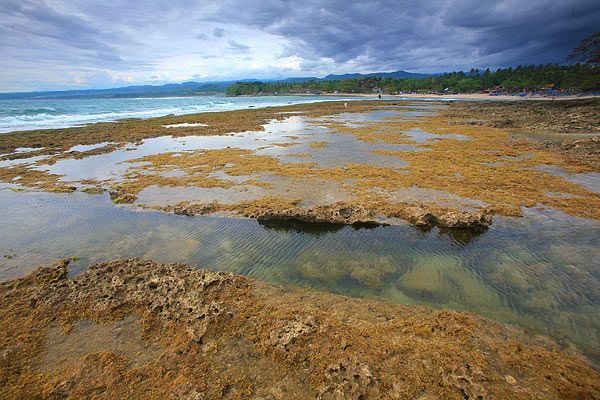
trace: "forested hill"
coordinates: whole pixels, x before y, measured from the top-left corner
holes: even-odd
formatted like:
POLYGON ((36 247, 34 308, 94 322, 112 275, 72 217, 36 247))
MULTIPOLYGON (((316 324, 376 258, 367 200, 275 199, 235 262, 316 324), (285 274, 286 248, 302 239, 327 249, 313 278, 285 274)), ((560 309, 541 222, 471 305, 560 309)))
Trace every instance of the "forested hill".
POLYGON ((15 93, 0 93, 0 100, 23 99, 82 99, 105 98, 119 98, 152 97, 187 96, 223 94, 231 82, 197 83, 199 82, 186 82, 179 84, 169 84, 158 86, 147 85, 105 89, 87 89, 81 90, 47 91, 15 93))
POLYGON ((298 82, 281 81, 275 82, 238 82, 228 87, 227 94, 232 96, 243 95, 273 94, 324 93, 367 93, 380 92, 388 94, 407 92, 441 93, 443 92, 458 93, 480 92, 485 90, 514 92, 523 91, 553 90, 590 91, 600 90, 600 68, 582 64, 564 66, 551 64, 547 65, 535 65, 501 69, 494 71, 473 69, 468 72, 454 72, 435 76, 398 78, 394 77, 368 76, 336 80, 314 80, 298 82))

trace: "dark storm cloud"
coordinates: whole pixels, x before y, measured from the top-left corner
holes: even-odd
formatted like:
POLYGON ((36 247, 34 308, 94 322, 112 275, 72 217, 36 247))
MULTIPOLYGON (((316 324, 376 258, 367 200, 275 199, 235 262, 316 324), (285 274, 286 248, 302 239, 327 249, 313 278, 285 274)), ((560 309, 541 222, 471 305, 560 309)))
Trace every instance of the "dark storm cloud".
POLYGON ((579 40, 595 30, 600 20, 600 0, 551 1, 547 0, 519 0, 483 1, 467 0, 445 1, 375 1, 371 2, 315 1, 292 2, 273 0, 260 0, 249 6, 248 1, 230 0, 211 16, 214 20, 232 22, 258 27, 263 30, 293 40, 293 45, 286 50, 286 55, 294 54, 306 58, 329 57, 339 64, 354 60, 366 68, 401 66, 408 69, 444 69, 463 66, 499 66, 526 63, 564 62, 566 56, 579 40))
POLYGON ((600 20, 600 2, 591 0, 518 2, 514 1, 501 2, 491 7, 485 7, 466 0, 459 0, 454 3, 455 7, 450 8, 445 18, 446 24, 478 33, 468 44, 481 50, 484 55, 506 54, 506 64, 549 62, 564 62, 566 56, 580 40, 598 28, 600 20), (464 14, 464 10, 470 10, 468 17, 464 14))
POLYGON ((108 86, 148 79, 165 81, 180 80, 195 76, 235 79, 251 76, 261 78, 352 72, 388 71, 399 69, 427 72, 551 62, 563 63, 568 52, 584 37, 597 30, 600 19, 600 0, 377 0, 373 1, 325 0, 152 0, 141 2, 126 0, 0 0, 0 90, 58 87, 85 85, 108 86))
POLYGON ((421 41, 426 39, 422 33, 413 32, 415 28, 425 28, 430 15, 436 7, 433 2, 421 4, 417 7, 406 2, 357 2, 353 4, 343 1, 317 2, 313 1, 303 2, 290 2, 272 1, 257 2, 253 7, 242 7, 234 1, 229 1, 214 15, 215 19, 259 27, 264 30, 297 41, 302 48, 312 50, 317 56, 329 57, 341 62, 366 54, 383 47, 388 51, 394 51, 395 46, 389 47, 390 42, 395 44, 399 40, 413 40, 413 36, 421 41))

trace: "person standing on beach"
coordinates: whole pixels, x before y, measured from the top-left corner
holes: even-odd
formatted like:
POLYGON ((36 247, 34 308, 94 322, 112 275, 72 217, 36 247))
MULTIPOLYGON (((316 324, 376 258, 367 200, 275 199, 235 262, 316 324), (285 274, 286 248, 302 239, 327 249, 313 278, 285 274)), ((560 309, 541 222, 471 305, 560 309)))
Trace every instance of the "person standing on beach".
POLYGON ((381 98, 381 94, 379 94, 378 97, 379 101, 381 98))

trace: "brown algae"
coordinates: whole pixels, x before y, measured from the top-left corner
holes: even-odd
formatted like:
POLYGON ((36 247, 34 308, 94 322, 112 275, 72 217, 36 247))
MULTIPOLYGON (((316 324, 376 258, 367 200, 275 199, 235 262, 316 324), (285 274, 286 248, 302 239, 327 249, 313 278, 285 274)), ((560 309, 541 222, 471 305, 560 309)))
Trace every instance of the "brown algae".
MULTIPOLYGON (((295 123, 303 118, 311 124, 327 129, 329 141, 308 141, 309 152, 266 153, 261 147, 245 148, 228 147, 151 154, 128 160, 121 177, 97 180, 101 187, 114 193, 118 201, 133 202, 141 192, 150 187, 185 187, 212 188, 261 187, 264 193, 261 203, 272 201, 271 214, 283 213, 274 199, 281 195, 273 190, 273 185, 260 177, 277 177, 290 180, 289 191, 294 194, 284 201, 304 199, 312 187, 297 183, 309 179, 322 187, 341 188, 351 194, 350 204, 366 209, 370 215, 405 218, 411 221, 429 221, 445 226, 441 214, 470 212, 475 218, 460 218, 462 227, 472 221, 486 225, 493 214, 519 216, 522 208, 543 204, 582 217, 600 219, 600 194, 572 181, 540 169, 540 165, 557 166, 570 173, 587 173, 596 171, 590 164, 522 136, 515 136, 513 131, 500 127, 469 123, 469 111, 475 115, 491 106, 476 101, 465 104, 435 104, 437 114, 426 112, 408 119, 396 109, 398 105, 429 107, 420 103, 351 101, 348 109, 336 102, 255 110, 234 111, 111 123, 108 131, 106 124, 95 124, 87 128, 113 144, 88 150, 95 153, 113 150, 116 142, 124 145, 138 129, 177 123, 204 123, 208 125, 177 128, 177 135, 215 135, 252 129, 260 130, 267 120, 285 122, 285 118, 294 118, 295 123), (355 155, 371 154, 372 159, 361 157, 361 163, 346 158, 341 165, 322 165, 317 160, 335 157, 335 135, 351 135, 360 143, 371 143, 367 149, 356 148, 355 155), (470 204, 470 211, 461 210, 461 205, 441 201, 436 205, 412 199, 399 201, 396 193, 412 189, 435 190, 463 199, 470 204), (292 117, 281 115, 282 111, 298 111, 292 117), (394 149, 390 145, 414 147, 394 149), (390 157, 376 162, 374 157, 390 157), (422 215, 415 217, 415 206, 422 215), (248 179, 223 179, 228 176, 248 179), (551 196, 561 192, 564 196, 551 196), (123 134, 116 139, 116 132, 123 134)), ((54 154, 50 159, 0 168, 1 181, 48 190, 64 191, 75 190, 82 182, 65 181, 62 177, 31 166, 52 164, 56 159, 85 157, 86 151, 54 154)), ((66 143, 73 144, 85 127, 57 131, 57 136, 70 135, 66 143)), ((297 148, 301 143, 282 134, 280 140, 269 145, 297 148)), ((51 154, 57 147, 47 141, 46 134, 38 132, 40 141, 51 154)), ((228 211, 246 216, 247 206, 239 202, 239 207, 227 206, 228 211)), ((160 136, 162 131, 147 130, 145 137, 160 136)), ((33 133, 25 133, 25 144, 32 145, 33 133)), ((10 151, 11 135, 0 139, 10 151)), ((329 206, 335 203, 324 198, 323 202, 314 206, 329 206)), ((314 134, 301 131, 295 138, 314 134)), ((311 130, 310 126, 299 125, 301 129, 311 130)), ((186 201, 193 206, 194 197, 186 201)), ((153 202, 155 209, 162 206, 153 202)))
POLYGON ((68 279, 65 261, 37 270, 29 276, 0 284, 0 317, 6 329, 0 330, 0 345, 3 350, 0 394, 7 399, 46 397, 162 398, 172 396, 191 398, 247 398, 251 397, 336 399, 341 398, 516 398, 592 398, 600 396, 599 372, 586 365, 578 355, 561 352, 552 341, 486 320, 471 313, 406 306, 348 298, 309 290, 274 287, 236 275, 189 268, 181 264, 161 264, 134 258, 96 264, 75 278, 68 279), (86 332, 100 337, 89 346, 78 346, 86 332))

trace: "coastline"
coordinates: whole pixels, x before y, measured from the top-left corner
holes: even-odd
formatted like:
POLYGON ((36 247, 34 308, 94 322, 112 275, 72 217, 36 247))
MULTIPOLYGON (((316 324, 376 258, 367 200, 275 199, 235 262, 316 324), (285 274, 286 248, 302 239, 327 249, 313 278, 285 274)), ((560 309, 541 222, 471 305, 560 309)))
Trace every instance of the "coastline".
MULTIPOLYGON (((269 234, 286 236, 298 228, 296 222, 332 230, 369 228, 376 224, 413 224, 416 236, 438 230, 461 246, 483 239, 487 228, 497 218, 505 224, 531 223, 523 217, 529 208, 551 209, 572 223, 600 221, 600 195, 595 187, 583 185, 571 177, 600 173, 597 137, 587 137, 590 130, 599 130, 597 99, 560 102, 431 102, 399 100, 326 102, 215 113, 206 113, 96 124, 85 127, 17 133, 0 136, 0 153, 7 153, 0 162, 0 179, 13 190, 37 190, 56 192, 104 193, 105 208, 149 209, 189 216, 208 215, 256 219, 260 229, 272 225, 269 234), (565 136, 558 145, 529 137, 549 133, 565 136), (283 221, 292 225, 278 232, 277 223, 283 221), (557 170, 538 168, 542 165, 554 166, 557 170), (80 175, 80 171, 95 173, 99 175, 80 175)), ((307 262, 301 272, 305 276, 355 282, 383 292, 385 279, 392 279, 397 292, 396 302, 411 299, 438 299, 445 306, 462 278, 474 298, 486 293, 491 310, 503 302, 498 292, 464 271, 461 258, 455 263, 437 255, 421 259, 418 271, 396 271, 385 257, 378 258, 383 263, 337 268, 307 262), (445 278, 429 285, 431 273, 445 278)), ((494 284, 523 294, 523 308, 545 312, 559 304, 583 304, 593 298, 594 266, 575 267, 549 261, 525 265, 544 275, 560 269, 559 279, 552 280, 551 299, 540 299, 530 294, 543 286, 514 267, 513 254, 507 254, 506 262, 488 266, 497 270, 494 284), (577 293, 552 291, 564 284, 577 286, 582 279, 586 282, 584 299, 577 293)), ((106 314, 93 311, 105 303, 93 301, 87 311, 74 311, 67 306, 63 311, 75 319, 64 319, 65 332, 85 330, 88 317, 97 322, 120 321, 126 301, 106 314)), ((537 376, 524 378, 505 371, 495 372, 485 382, 493 382, 501 392, 514 386, 505 374, 540 390, 572 391, 537 382, 537 376)), ((578 355, 564 364, 558 359, 548 359, 548 368, 578 370, 586 364, 578 355)), ((568 339, 562 342, 563 351, 574 343, 597 361, 597 346, 568 339)), ((48 324, 39 328, 59 341, 71 339, 48 324)), ((459 376, 470 373, 460 360, 448 367, 459 376)), ((312 311, 336 301, 324 298, 308 305, 312 311)), ((188 287, 169 287, 178 296, 194 296, 188 287)), ((130 362, 108 355, 101 362, 120 362, 119 369, 130 362)), ((583 311, 561 310, 579 319, 591 318, 583 311)), ((119 273, 108 273, 120 297, 119 273)), ((422 362, 429 353, 421 349, 410 362, 422 362)), ((435 378, 436 385, 453 379, 453 372, 435 378)), ((326 393, 328 385, 318 380, 314 391, 326 393)), ((369 358, 380 356, 367 350, 376 340, 360 351, 369 358)), ((475 397, 483 383, 466 387, 475 397)), ((505 322, 520 323, 507 314, 497 318, 505 322)), ((535 260, 542 250, 533 247, 528 254, 535 260)), ((313 370, 333 374, 325 364, 313 370)), ((513 346, 527 348, 529 338, 522 343, 517 340, 513 346)), ((81 287, 76 296, 94 295, 81 287)), ((461 320, 455 329, 464 329, 469 320, 461 320)), ((583 246, 576 248, 580 254, 594 248, 583 246)), ((190 272, 170 277, 185 280, 190 272)), ((503 349, 498 357, 514 357, 503 349)), ((525 248, 516 247, 510 252, 525 253, 525 248)), ((132 260, 135 266, 155 264, 132 260)), ((415 380, 432 373, 419 371, 415 380)), ((480 350, 474 349, 467 357, 476 357, 480 350)), ((128 262, 118 261, 113 266, 119 267, 128 262)), ((84 360, 100 362, 91 355, 84 360)), ((243 259, 244 254, 236 254, 234 260, 243 259)), ((451 306, 464 309, 460 301, 451 306)), ((355 303, 347 298, 336 302, 355 303)), ((219 333, 220 322, 211 334, 219 333)), ((46 308, 53 316, 57 309, 46 308)), ((73 364, 73 372, 83 364, 73 364)), ((189 337, 175 336, 188 342, 189 337)))
MULTIPOLYGON (((249 96, 248 95, 208 97, 203 96, 132 98, 109 99, 105 98, 91 99, 81 99, 82 102, 123 102, 122 108, 105 104, 105 113, 93 114, 78 114, 75 108, 64 114, 62 101, 76 102, 75 99, 26 100, 31 106, 15 105, 8 105, 18 112, 19 107, 25 107, 22 114, 11 114, 0 117, 0 135, 14 132, 57 129, 87 126, 97 123, 116 122, 131 119, 150 119, 173 115, 183 116, 206 112, 218 112, 286 106, 290 104, 305 104, 328 101, 369 100, 377 100, 377 94, 347 93, 326 93, 318 95, 310 94, 292 94, 249 96), (257 99, 263 102, 269 99, 277 100, 270 103, 237 105, 225 103, 245 99, 257 99), (156 102, 155 107, 145 107, 123 111, 135 105, 126 103, 139 101, 156 102), (208 101, 204 106, 197 101, 208 101), (161 105, 161 101, 167 102, 161 105)), ((598 96, 560 96, 555 98, 544 96, 530 96, 522 97, 515 95, 490 96, 483 94, 462 94, 450 95, 428 94, 406 94, 402 95, 384 95, 383 100, 461 101, 540 101, 559 100, 563 101, 598 98, 598 96)))
POLYGON ((600 0, 546 1, 322 1, 148 1, 0 0, 1 39, 0 74, 0 400, 600 400, 600 27, 600 0))
MULTIPOLYGON (((206 112, 217 112, 272 107, 336 100, 335 97, 316 99, 312 96, 297 96, 277 97, 273 96, 257 97, 228 97, 223 93, 219 96, 205 96, 130 98, 63 99, 0 100, 0 134, 20 131, 46 129, 60 129, 72 127, 79 127, 101 122, 113 122, 130 119, 150 119, 163 116, 184 115, 190 115, 206 112)), ((349 96, 344 96, 344 100, 349 101, 349 96)))
MULTIPOLYGON (((383 98, 434 100, 447 101, 456 100, 481 100, 490 101, 499 100, 524 101, 528 100, 537 101, 569 100, 590 99, 599 98, 600 95, 592 95, 578 96, 574 95, 562 96, 552 96, 530 95, 526 96, 512 95, 496 95, 492 96, 487 94, 473 93, 449 94, 416 94, 382 94, 383 98)), ((377 94, 340 93, 334 94, 327 93, 315 96, 351 96, 371 98, 377 98, 377 94)))

